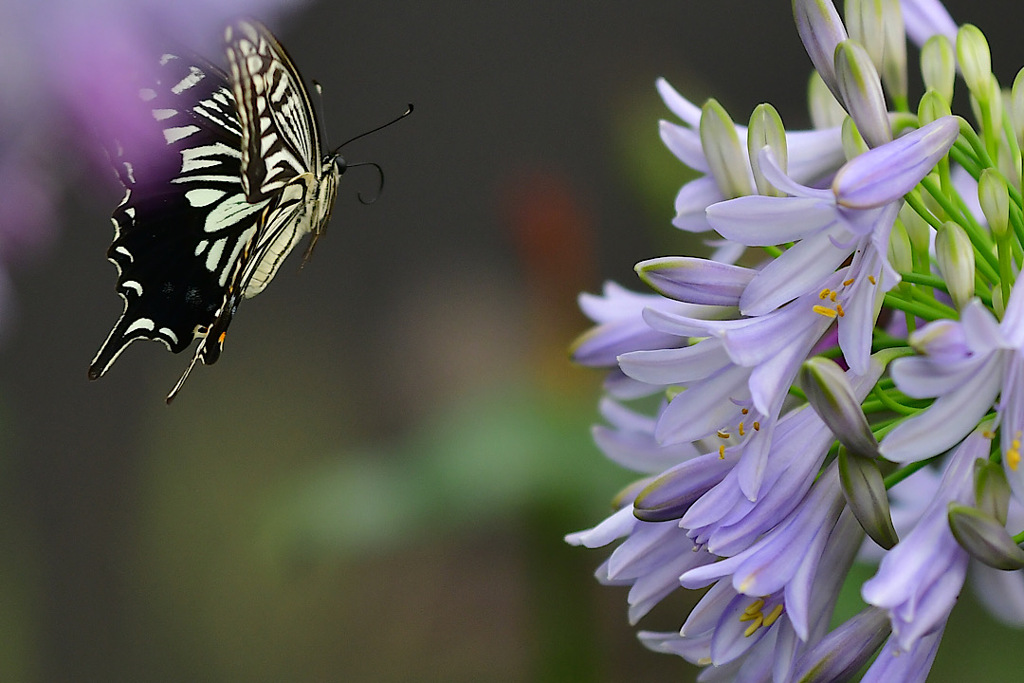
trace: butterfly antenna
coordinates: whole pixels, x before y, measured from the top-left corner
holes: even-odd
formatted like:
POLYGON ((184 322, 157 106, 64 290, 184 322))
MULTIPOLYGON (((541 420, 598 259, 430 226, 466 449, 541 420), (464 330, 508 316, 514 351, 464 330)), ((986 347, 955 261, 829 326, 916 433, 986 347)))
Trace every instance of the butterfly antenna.
POLYGON ((405 112, 388 122, 353 137, 334 148, 330 155, 332 157, 336 157, 341 149, 345 146, 356 140, 364 137, 388 127, 396 123, 407 116, 412 113, 414 108, 412 103, 409 103, 405 112))

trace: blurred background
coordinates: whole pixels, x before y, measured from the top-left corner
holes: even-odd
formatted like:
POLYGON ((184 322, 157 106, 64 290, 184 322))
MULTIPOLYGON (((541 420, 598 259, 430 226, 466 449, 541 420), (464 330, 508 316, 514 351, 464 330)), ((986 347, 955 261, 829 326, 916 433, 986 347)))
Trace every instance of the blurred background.
MULTIPOLYGON (((626 621, 625 589, 600 587, 591 574, 608 553, 565 546, 563 534, 597 524, 631 474, 605 461, 590 439, 602 377, 568 363, 566 347, 587 325, 574 299, 610 278, 639 290, 632 264, 652 256, 704 250, 671 227, 673 197, 688 173, 659 143, 656 120, 668 116, 653 87, 662 75, 695 102, 715 95, 741 123, 762 100, 775 103, 789 128, 807 125, 803 94, 810 66, 793 28, 788 2, 701 1, 454 3, 367 2, 267 3, 253 9, 287 46, 305 76, 322 83, 325 127, 335 143, 382 123, 415 102, 413 116, 346 149, 347 160, 379 162, 388 180, 385 194, 370 207, 355 200, 377 182, 370 169, 346 173, 329 230, 306 269, 292 256, 267 292, 243 306, 218 365, 197 368, 173 407, 162 401, 189 359, 144 342, 130 347, 101 381, 88 383, 85 369, 122 309, 105 253, 111 237, 110 212, 124 193, 81 131, 59 118, 28 144, 7 120, 0 151, 42 172, 30 189, 18 165, 3 169, 0 382, 0 681, 554 681, 691 680, 697 671, 678 658, 646 652, 626 621)), ((1010 680, 1024 663, 1022 651, 994 654, 978 643, 1017 642, 966 599, 947 633, 932 680, 1010 680)), ((991 39, 996 74, 1008 85, 1024 60, 1018 22, 997 18, 1018 4, 947 2, 956 21, 977 23, 991 39)), ((56 26, 73 3, 0 0, 0 34, 6 86, 19 80, 46 40, 11 53, 17 21, 56 26)), ((679 593, 639 625, 656 631, 679 628, 693 598, 679 593)), ((215 45, 222 26, 178 18, 197 45, 215 45)), ((87 0, 74 11, 142 11, 154 2, 87 0)), ((841 609, 857 610, 855 590, 841 609)), ((223 65, 219 46, 207 55, 223 65)))

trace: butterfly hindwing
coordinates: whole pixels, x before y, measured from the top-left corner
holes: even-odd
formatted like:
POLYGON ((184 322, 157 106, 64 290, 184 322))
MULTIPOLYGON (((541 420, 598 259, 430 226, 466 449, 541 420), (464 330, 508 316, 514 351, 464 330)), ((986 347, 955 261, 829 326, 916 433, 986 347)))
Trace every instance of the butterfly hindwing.
POLYGON ((233 97, 225 73, 200 59, 163 55, 155 83, 140 89, 140 98, 152 116, 150 135, 138 135, 112 144, 111 157, 126 191, 125 198, 112 214, 116 235, 107 255, 119 270, 117 290, 126 303, 124 312, 90 366, 90 377, 101 376, 127 344, 141 338, 159 341, 178 353, 204 334, 224 305, 228 283, 236 274, 236 262, 256 232, 257 219, 267 202, 249 203, 242 189, 240 177, 240 126, 233 97))

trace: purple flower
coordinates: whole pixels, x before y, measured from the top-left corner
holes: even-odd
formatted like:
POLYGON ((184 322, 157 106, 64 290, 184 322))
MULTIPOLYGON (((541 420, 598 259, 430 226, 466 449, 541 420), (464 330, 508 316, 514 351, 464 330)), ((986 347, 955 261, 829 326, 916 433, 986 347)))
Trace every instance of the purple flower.
POLYGON ((947 507, 950 502, 972 503, 972 469, 976 459, 988 457, 989 441, 982 432, 975 432, 965 440, 950 457, 939 489, 912 532, 901 540, 882 560, 877 574, 863 585, 862 594, 866 602, 889 610, 894 637, 902 650, 910 651, 920 638, 942 627, 957 599, 966 575, 969 556, 955 541, 947 521, 947 507))
MULTIPOLYGON (((678 571, 683 588, 710 587, 678 633, 640 632, 644 644, 706 667, 700 680, 845 680, 875 657, 864 680, 924 680, 969 569, 976 591, 1001 621, 1024 625, 1024 556, 1010 535, 1024 526, 1024 355, 1024 280, 1017 272, 1024 241, 1014 229, 1017 140, 1004 114, 984 35, 974 26, 957 31, 942 6, 927 0, 890 3, 846 7, 853 31, 847 31, 830 0, 793 0, 797 29, 818 72, 809 92, 816 120, 842 126, 788 135, 770 104, 755 109, 749 130, 735 124, 715 100, 699 109, 659 80, 661 97, 685 125, 661 122, 662 140, 682 161, 705 175, 680 189, 675 226, 692 231, 715 230, 730 247, 705 260, 686 255, 648 259, 635 268, 656 297, 631 301, 616 327, 597 332, 594 357, 615 357, 618 372, 601 409, 610 426, 595 427, 595 440, 609 457, 647 476, 631 486, 614 516, 575 541, 595 545, 623 537, 615 572, 603 565, 601 580, 629 584, 632 620, 675 588, 667 578, 678 571), (948 39, 929 41, 921 55, 928 92, 916 107, 908 102, 904 26, 917 43, 939 34, 957 39, 956 57, 973 99, 976 125, 951 114, 954 51, 948 39), (826 634, 836 594, 860 545, 864 560, 880 563, 877 574, 861 587, 870 608, 826 634), (634 395, 664 394, 653 413, 630 410, 623 385, 634 395), (998 459, 988 453, 995 438, 1001 446, 998 459), (931 458, 939 468, 909 464, 931 458)), ((1024 92, 1018 82, 1012 92, 1014 117, 1024 92)))

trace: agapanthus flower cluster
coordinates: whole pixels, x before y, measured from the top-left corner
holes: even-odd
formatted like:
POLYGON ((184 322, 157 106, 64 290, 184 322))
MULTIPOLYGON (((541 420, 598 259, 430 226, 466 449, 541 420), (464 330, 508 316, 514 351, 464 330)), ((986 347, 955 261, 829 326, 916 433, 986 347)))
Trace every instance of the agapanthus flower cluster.
POLYGON ((569 543, 594 547, 620 542, 597 573, 603 583, 629 586, 629 619, 635 623, 675 589, 708 589, 676 633, 640 632, 643 643, 704 667, 700 681, 846 681, 874 658, 862 681, 925 681, 951 611, 968 580, 998 620, 1024 626, 1024 464, 1024 276, 1024 221, 1021 148, 1024 143, 1024 69, 1011 85, 997 82, 984 34, 971 24, 958 27, 938 0, 847 0, 842 16, 830 0, 793 0, 794 22, 814 68, 809 88, 811 130, 787 131, 772 105, 757 106, 744 128, 713 99, 698 107, 661 80, 657 89, 677 121, 661 122, 662 141, 682 162, 703 175, 683 186, 676 199, 676 228, 706 235, 714 257, 670 256, 640 262, 635 270, 653 293, 635 293, 609 283, 601 295, 582 295, 582 310, 598 324, 572 347, 576 363, 610 369, 594 440, 609 458, 643 475, 615 499, 616 512, 594 528, 567 536, 569 543), (830 631, 830 620, 841 587, 858 556, 878 569, 860 588, 864 610, 830 631), (908 90, 908 42, 917 47, 924 92, 914 103, 908 90), (965 91, 971 110, 952 115, 953 93, 965 91))

